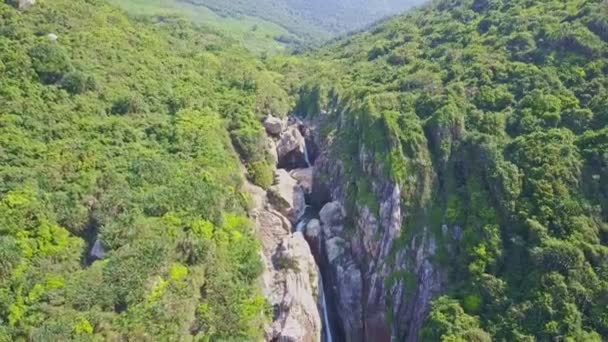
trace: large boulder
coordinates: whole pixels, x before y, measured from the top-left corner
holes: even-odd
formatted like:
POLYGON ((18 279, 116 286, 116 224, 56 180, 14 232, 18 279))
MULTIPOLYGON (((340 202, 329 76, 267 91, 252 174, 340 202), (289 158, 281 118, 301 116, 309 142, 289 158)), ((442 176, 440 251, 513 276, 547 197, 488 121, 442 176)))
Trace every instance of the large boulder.
POLYGON ((281 137, 277 145, 277 152, 279 164, 278 163, 279 168, 293 169, 309 167, 306 156, 306 143, 305 139, 296 125, 291 125, 281 135, 281 137))
POLYGON ((290 174, 292 178, 296 179, 304 191, 307 195, 311 194, 312 190, 313 180, 313 167, 297 169, 291 171, 290 174))
POLYGON ((285 127, 285 121, 279 118, 275 117, 271 115, 268 115, 266 119, 264 120, 263 125, 265 127, 266 131, 269 135, 272 135, 277 136, 281 134, 285 127))
POLYGON ((36 2, 36 0, 18 0, 17 6, 18 4, 18 9, 22 10, 27 8, 35 4, 36 2))
POLYGON ((297 223, 304 213, 306 205, 304 192, 302 188, 295 179, 291 177, 287 171, 283 169, 280 169, 275 171, 275 184, 268 189, 268 199, 275 208, 284 215, 288 217, 293 224, 297 223))
POLYGON ((324 234, 326 234, 327 238, 334 236, 338 234, 342 231, 343 222, 345 217, 345 211, 343 207, 340 202, 335 201, 325 204, 319 213, 320 219, 324 230, 324 234))
POLYGON ((322 231, 321 224, 319 220, 314 218, 307 222, 305 233, 305 237, 309 244, 311 250, 316 260, 320 261, 323 260, 321 253, 322 243, 321 245, 322 231))

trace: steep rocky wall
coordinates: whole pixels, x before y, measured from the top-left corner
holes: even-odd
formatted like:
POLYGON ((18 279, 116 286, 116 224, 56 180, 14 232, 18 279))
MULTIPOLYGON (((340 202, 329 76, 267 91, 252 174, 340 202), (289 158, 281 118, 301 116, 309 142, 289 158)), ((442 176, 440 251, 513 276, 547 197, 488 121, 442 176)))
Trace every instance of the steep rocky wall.
POLYGON ((262 246, 261 256, 264 266, 264 271, 261 281, 261 286, 263 294, 273 309, 272 320, 265 330, 265 339, 269 341, 290 342, 313 342, 320 341, 322 325, 317 305, 320 281, 317 266, 309 247, 302 234, 298 232, 292 234, 292 224, 286 216, 280 212, 274 203, 281 202, 283 211, 292 213, 293 209, 285 209, 284 198, 279 201, 270 199, 263 189, 248 183, 245 188, 252 196, 254 204, 251 214, 256 224, 256 235, 262 246))
MULTIPOLYGON (((430 301, 441 293, 447 280, 447 272, 434 261, 438 248, 437 237, 422 219, 414 225, 414 213, 410 212, 412 202, 429 201, 430 187, 436 187, 436 176, 431 165, 422 169, 415 176, 414 185, 404 186, 385 172, 386 165, 377 161, 371 148, 358 138, 351 139, 349 143, 355 145, 350 155, 340 155, 344 150, 345 136, 336 136, 335 132, 350 130, 364 135, 357 127, 346 127, 352 119, 343 117, 339 110, 328 110, 306 124, 314 127, 315 137, 320 153, 315 164, 313 182, 313 192, 318 203, 326 203, 321 212, 321 244, 331 282, 339 322, 346 341, 417 341, 419 331, 428 313, 430 301)), ((442 244, 457 244, 453 230, 446 226, 442 233, 442 244)))

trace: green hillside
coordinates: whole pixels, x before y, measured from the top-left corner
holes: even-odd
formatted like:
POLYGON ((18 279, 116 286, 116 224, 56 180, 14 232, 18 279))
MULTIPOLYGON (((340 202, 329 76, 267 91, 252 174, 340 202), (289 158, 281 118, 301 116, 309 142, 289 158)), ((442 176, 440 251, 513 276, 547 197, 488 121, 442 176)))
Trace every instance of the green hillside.
MULTIPOLYGON (((244 218, 248 200, 239 190, 243 181, 236 147, 241 151, 259 151, 257 137, 264 135, 257 118, 267 112, 284 113, 287 105, 279 101, 286 96, 273 83, 279 76, 267 71, 234 42, 213 32, 198 30, 185 21, 169 20, 155 26, 131 21, 123 12, 100 1, 58 0, 41 2, 23 12, 0 2, 0 294, 0 341, 181 340, 198 336, 214 340, 247 340, 259 338, 267 307, 255 283, 262 266, 249 221, 244 218), (97 238, 106 249, 104 259, 91 264, 89 253, 97 238)), ((242 156, 245 162, 265 163, 265 156, 259 152, 242 156)))
MULTIPOLYGON (((301 94, 297 112, 324 122, 324 134, 334 142, 335 155, 345 166, 352 208, 373 205, 379 193, 370 192, 370 180, 384 177, 400 185, 404 226, 387 264, 396 271, 387 281, 410 283, 419 276, 399 270, 394 257, 411 245, 411 239, 429 227, 439 242, 438 265, 450 272, 444 296, 436 300, 420 337, 421 341, 599 341, 608 338, 608 6, 605 1, 445 0, 338 42, 299 61, 276 60, 276 67, 292 77, 294 94, 301 94), (456 247, 444 239, 446 226, 462 228, 462 239, 456 247)), ((403 333, 407 326, 388 304, 391 326, 403 333)))
POLYGON ((358 0, 354 1, 342 0, 266 0, 248 1, 238 0, 234 1, 218 0, 128 0, 124 1, 110 0, 114 4, 124 7, 132 14, 158 16, 177 14, 181 15, 225 33, 240 41, 248 48, 256 53, 273 54, 280 51, 297 49, 301 47, 313 44, 317 45, 335 36, 364 27, 380 19, 403 11, 416 5, 422 4, 426 0, 358 0))
MULTIPOLYGON (((274 307, 262 296, 260 245, 253 230, 252 197, 244 190, 245 174, 264 189, 270 186, 277 157, 268 150, 269 138, 260 122, 270 114, 283 119, 290 112, 303 118, 288 133, 311 150, 293 150, 313 161, 308 197, 301 188, 302 208, 315 197, 331 210, 320 211, 311 251, 303 248, 313 271, 317 261, 325 286, 306 294, 315 313, 321 297, 333 329, 335 342, 392 341, 608 341, 608 2, 601 0, 443 0, 331 42, 306 54, 284 54, 293 44, 319 42, 409 5, 400 1, 255 1, 190 0, 38 0, 35 5, 19 10, 20 0, 0 1, 0 341, 263 341, 269 323, 292 308, 274 307)), ((299 263, 278 252, 272 266, 298 280, 299 263)), ((289 220, 266 206, 283 237, 291 237, 289 220)), ((301 186, 285 171, 290 191, 301 186)), ((286 302, 304 293, 286 293, 286 302)), ((311 283, 319 275, 306 273, 311 283)))
POLYGON ((301 43, 301 39, 289 32, 289 30, 273 22, 252 16, 244 15, 226 15, 215 12, 210 8, 186 1, 168 0, 108 0, 114 5, 122 7, 134 16, 151 18, 152 21, 160 21, 167 17, 184 17, 197 24, 205 26, 236 41, 255 54, 260 55, 272 55, 283 52, 296 47, 301 43))

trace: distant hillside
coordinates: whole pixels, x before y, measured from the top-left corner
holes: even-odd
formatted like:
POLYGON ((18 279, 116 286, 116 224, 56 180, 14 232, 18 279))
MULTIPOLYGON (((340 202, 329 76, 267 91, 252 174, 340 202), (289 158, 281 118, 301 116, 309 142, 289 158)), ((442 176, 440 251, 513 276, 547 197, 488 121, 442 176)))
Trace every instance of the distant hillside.
POLYGON ((237 0, 231 1, 219 0, 110 0, 126 9, 131 13, 139 15, 164 15, 177 13, 185 15, 191 19, 227 33, 243 43, 246 47, 255 52, 271 53, 283 50, 287 46, 292 48, 304 45, 318 43, 347 32, 362 28, 384 17, 401 12, 416 5, 423 4, 425 0, 290 0, 262 0, 254 1, 237 0))
POLYGON ((236 13, 258 17, 275 23, 302 37, 313 40, 358 29, 371 23, 385 16, 399 12, 416 4, 424 3, 424 0, 399 0, 393 1, 381 0, 260 0, 255 2, 242 0, 229 1, 223 0, 176 0, 181 2, 185 1, 204 5, 223 15, 232 15, 236 13))

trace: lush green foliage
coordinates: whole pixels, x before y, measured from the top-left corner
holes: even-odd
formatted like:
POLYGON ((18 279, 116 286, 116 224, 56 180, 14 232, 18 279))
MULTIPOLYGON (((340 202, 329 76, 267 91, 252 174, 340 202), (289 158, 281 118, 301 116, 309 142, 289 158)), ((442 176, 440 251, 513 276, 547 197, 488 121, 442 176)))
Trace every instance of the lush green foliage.
MULTIPOLYGON (((408 248, 412 238, 427 226, 440 244, 436 262, 451 270, 445 296, 435 301, 422 336, 429 340, 463 341, 491 339, 505 341, 559 340, 596 341, 608 338, 608 229, 607 172, 608 44, 607 33, 608 3, 597 0, 539 1, 517 0, 442 0, 406 16, 385 22, 368 32, 353 35, 301 60, 274 58, 272 67, 290 74, 288 85, 291 92, 299 97, 297 108, 302 115, 318 115, 326 108, 324 133, 332 139, 349 177, 351 201, 375 209, 374 199, 379 196, 369 185, 370 170, 380 170, 401 186, 405 215, 402 240, 394 249, 408 248), (463 231, 454 237, 447 231, 463 231)), ((399 316, 393 322, 399 327, 399 316)))
POLYGON ((281 76, 270 72, 226 37, 193 26, 182 20, 167 19, 162 26, 133 21, 117 9, 97 0, 53 0, 39 3, 21 13, 6 3, 0 3, 0 218, 0 341, 135 340, 254 340, 260 338, 266 307, 255 282, 262 268, 240 188, 243 182, 237 147, 245 164, 250 164, 256 180, 267 185, 266 157, 258 145, 264 133, 258 120, 270 112, 283 116, 289 105, 282 90, 275 83, 281 76), (103 260, 93 261, 88 254, 97 238, 105 248, 103 260))

